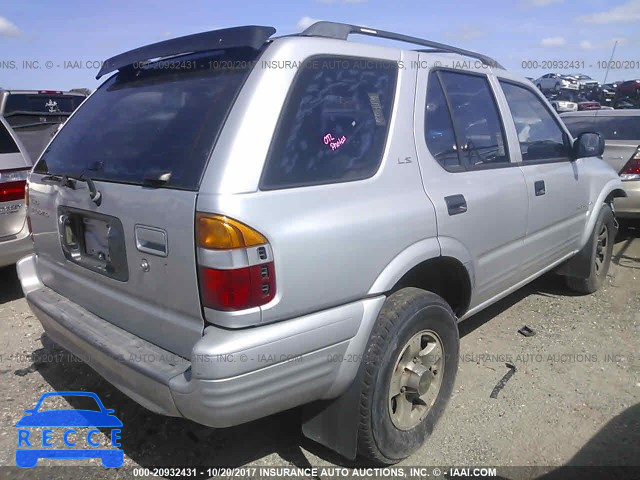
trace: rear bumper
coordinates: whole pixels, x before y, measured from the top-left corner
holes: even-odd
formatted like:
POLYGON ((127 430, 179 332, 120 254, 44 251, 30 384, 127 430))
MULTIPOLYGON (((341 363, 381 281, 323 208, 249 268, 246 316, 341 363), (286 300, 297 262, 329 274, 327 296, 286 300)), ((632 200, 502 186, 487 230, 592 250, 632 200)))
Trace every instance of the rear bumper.
POLYGON ((619 197, 614 199, 614 208, 616 216, 620 218, 640 219, 640 180, 635 180, 631 181, 626 181, 621 184, 626 193, 628 196, 623 198, 619 197))
POLYGON ((25 221, 22 231, 16 235, 4 239, 0 239, 0 267, 6 266, 16 263, 21 258, 32 252, 33 246, 29 233, 28 228, 25 221))
POLYGON ((165 415, 185 417, 199 423, 215 427, 226 427, 243 423, 316 400, 334 398, 343 393, 354 379, 373 324, 385 298, 381 296, 356 302, 286 321, 245 330, 229 330, 211 326, 206 328, 201 340, 194 345, 190 360, 179 357, 128 332, 96 316, 42 284, 37 274, 37 255, 31 255, 18 262, 17 269, 27 301, 50 338, 82 359, 112 384, 146 408, 165 415))

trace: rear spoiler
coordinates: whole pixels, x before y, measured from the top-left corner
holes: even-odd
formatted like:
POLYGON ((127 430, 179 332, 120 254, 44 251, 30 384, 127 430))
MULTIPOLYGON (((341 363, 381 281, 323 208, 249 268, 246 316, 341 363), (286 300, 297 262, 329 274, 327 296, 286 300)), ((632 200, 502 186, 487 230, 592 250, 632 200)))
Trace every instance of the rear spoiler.
POLYGON ((137 62, 183 54, 232 48, 245 47, 251 48, 256 50, 262 47, 266 41, 276 32, 275 28, 267 26, 242 26, 194 34, 164 41, 137 48, 110 58, 104 62, 96 77, 98 79, 106 74, 132 65, 137 62))

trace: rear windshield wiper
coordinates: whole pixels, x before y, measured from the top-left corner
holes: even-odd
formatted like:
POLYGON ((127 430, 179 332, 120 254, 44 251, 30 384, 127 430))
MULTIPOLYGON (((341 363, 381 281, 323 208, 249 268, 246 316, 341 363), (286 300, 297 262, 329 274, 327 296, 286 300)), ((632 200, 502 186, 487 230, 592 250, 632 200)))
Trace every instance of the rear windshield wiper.
POLYGON ((101 206, 102 196, 101 191, 98 191, 92 179, 86 177, 84 173, 78 176, 70 175, 66 174, 62 175, 45 175, 41 180, 46 183, 55 183, 61 186, 75 190, 75 181, 80 181, 86 183, 90 192, 89 197, 97 206, 101 206))
POLYGON ((171 179, 172 171, 164 170, 149 170, 144 176, 143 180, 142 185, 148 187, 155 187, 155 188, 167 185, 171 179))

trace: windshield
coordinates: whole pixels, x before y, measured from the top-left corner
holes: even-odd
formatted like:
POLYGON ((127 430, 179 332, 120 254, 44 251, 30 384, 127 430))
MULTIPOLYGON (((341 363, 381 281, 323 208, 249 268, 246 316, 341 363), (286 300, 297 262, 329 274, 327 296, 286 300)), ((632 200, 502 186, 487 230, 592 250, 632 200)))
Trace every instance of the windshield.
POLYGON ((238 49, 234 51, 185 56, 162 62, 163 68, 154 68, 154 63, 137 72, 120 72, 108 79, 68 121, 44 153, 35 168, 36 173, 86 175, 93 179, 123 183, 140 184, 152 172, 171 172, 170 179, 165 186, 196 191, 216 138, 257 54, 254 50, 238 49), (210 68, 214 66, 230 65, 226 68, 210 68))
POLYGON ((63 114, 70 115, 82 102, 86 97, 79 95, 67 95, 55 94, 36 93, 32 94, 10 94, 7 98, 4 109, 4 115, 7 116, 20 112, 26 112, 34 114, 63 114))

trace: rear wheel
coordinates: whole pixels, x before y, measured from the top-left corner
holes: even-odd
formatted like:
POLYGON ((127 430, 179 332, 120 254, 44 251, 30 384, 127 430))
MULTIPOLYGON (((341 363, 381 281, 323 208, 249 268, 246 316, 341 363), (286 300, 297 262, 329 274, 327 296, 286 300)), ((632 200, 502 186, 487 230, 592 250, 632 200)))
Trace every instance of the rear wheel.
POLYGON ((364 379, 360 402, 360 416, 358 432, 358 453, 378 463, 387 464, 395 463, 409 456, 423 444, 442 414, 453 389, 458 363, 459 342, 457 320, 450 307, 442 298, 430 292, 415 288, 405 288, 391 295, 386 301, 374 327, 363 359, 364 379))
POLYGON ((589 276, 585 278, 566 277, 567 284, 571 289, 577 292, 587 294, 597 291, 603 284, 607 274, 611 261, 613 246, 615 239, 617 229, 613 213, 609 205, 604 205, 601 210, 598 220, 592 233, 592 237, 585 247, 589 254, 584 256, 585 260, 589 262, 589 276))

